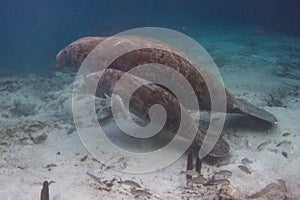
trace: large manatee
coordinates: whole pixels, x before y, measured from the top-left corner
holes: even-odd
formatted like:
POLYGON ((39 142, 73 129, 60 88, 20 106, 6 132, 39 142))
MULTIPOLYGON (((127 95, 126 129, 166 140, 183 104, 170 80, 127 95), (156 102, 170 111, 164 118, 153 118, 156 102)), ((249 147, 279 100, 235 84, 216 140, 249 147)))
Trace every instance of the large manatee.
MULTIPOLYGON (((224 87, 207 69, 202 66, 197 64, 200 68, 201 74, 195 69, 196 62, 188 56, 176 48, 161 41, 145 37, 135 36, 121 36, 124 38, 117 44, 121 45, 124 43, 137 47, 137 49, 130 51, 119 57, 111 63, 109 64, 108 68, 116 69, 122 71, 128 71, 139 65, 150 63, 156 63, 168 66, 174 69, 185 77, 192 86, 197 97, 200 109, 207 110, 211 110, 211 100, 210 91, 214 91, 216 93, 224 91, 224 87), (160 47, 161 48, 153 48, 153 44, 160 47), (206 82, 211 82, 209 89, 206 82)), ((68 45, 59 52, 56 57, 58 64, 62 66, 79 68, 83 61, 92 50, 106 39, 105 37, 85 37, 77 40, 68 45)), ((274 124, 278 123, 276 117, 272 114, 249 103, 244 100, 237 99, 226 90, 225 89, 226 97, 226 112, 230 113, 245 114, 265 121, 274 124)), ((91 69, 91 72, 95 72, 101 70, 96 68, 97 69, 91 69)), ((174 82, 175 85, 177 80, 169 80, 174 82)), ((113 48, 118 48, 117 45, 113 48)), ((218 99, 216 99, 217 103, 218 105, 218 99)))

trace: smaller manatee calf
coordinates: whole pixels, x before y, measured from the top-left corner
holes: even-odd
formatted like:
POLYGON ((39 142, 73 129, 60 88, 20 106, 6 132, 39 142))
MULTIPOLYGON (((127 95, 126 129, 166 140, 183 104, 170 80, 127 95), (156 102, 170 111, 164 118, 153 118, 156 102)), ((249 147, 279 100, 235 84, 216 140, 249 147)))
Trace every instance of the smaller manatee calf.
MULTIPOLYGON (((197 128, 191 116, 185 108, 180 104, 175 96, 167 90, 160 86, 141 78, 128 73, 127 74, 130 78, 123 83, 118 85, 117 95, 121 97, 128 94, 128 89, 137 86, 141 86, 130 96, 129 111, 144 121, 149 122, 149 109, 156 104, 162 105, 167 114, 167 118, 164 127, 163 133, 155 136, 162 138, 172 139, 177 132, 180 123, 183 123, 185 134, 181 136, 191 140, 191 132, 197 132, 196 136, 193 141, 193 144, 198 146, 202 144, 204 140, 205 134, 197 128), (189 120, 181 122, 181 117, 189 120)), ((86 75, 86 84, 93 85, 97 85, 96 96, 103 96, 103 93, 111 97, 115 86, 119 80, 125 73, 125 72, 113 69, 108 69, 86 75)), ((209 153, 210 156, 215 157, 224 157, 228 155, 230 148, 227 142, 220 138, 213 148, 209 153)))

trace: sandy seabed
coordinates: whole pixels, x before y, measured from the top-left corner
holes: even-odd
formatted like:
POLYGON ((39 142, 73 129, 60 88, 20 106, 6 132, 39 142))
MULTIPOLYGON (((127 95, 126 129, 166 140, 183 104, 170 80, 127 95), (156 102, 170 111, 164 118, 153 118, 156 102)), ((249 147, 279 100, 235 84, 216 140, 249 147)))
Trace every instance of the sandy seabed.
POLYGON ((133 174, 117 171, 110 167, 111 162, 103 164, 92 157, 81 142, 72 119, 72 85, 75 75, 73 71, 54 68, 44 75, 38 75, 32 74, 25 77, 0 77, 0 150, 1 154, 0 165, 0 199, 39 199, 42 183, 46 180, 51 181, 50 188, 50 199, 203 199, 300 199, 300 125, 299 121, 300 111, 300 67, 300 42, 299 38, 285 36, 258 34, 253 31, 241 32, 236 30, 220 35, 214 32, 195 38, 203 45, 213 58, 221 71, 226 88, 237 97, 244 99, 274 114, 278 119, 278 125, 266 128, 260 121, 228 116, 223 132, 223 138, 231 145, 231 155, 225 162, 212 165, 204 163, 202 167, 202 171, 204 178, 208 179, 222 170, 228 170, 233 174, 220 175, 229 182, 219 182, 214 185, 186 184, 186 176, 180 172, 186 169, 186 154, 164 169, 144 174, 133 174), (241 170, 240 165, 246 166, 249 171, 241 170), (141 187, 139 192, 133 188, 137 187, 134 182, 141 187))

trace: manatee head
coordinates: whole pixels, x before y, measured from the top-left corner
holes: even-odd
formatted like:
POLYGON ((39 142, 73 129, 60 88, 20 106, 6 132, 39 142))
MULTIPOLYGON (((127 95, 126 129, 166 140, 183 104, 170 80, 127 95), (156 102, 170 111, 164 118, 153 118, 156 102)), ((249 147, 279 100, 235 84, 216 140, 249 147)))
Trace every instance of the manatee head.
POLYGON ((96 46, 102 42, 105 38, 101 37, 85 37, 77 40, 68 45, 61 50, 59 52, 56 57, 56 59, 57 63, 61 66, 68 67, 72 67, 79 68, 81 64, 86 57, 96 46))

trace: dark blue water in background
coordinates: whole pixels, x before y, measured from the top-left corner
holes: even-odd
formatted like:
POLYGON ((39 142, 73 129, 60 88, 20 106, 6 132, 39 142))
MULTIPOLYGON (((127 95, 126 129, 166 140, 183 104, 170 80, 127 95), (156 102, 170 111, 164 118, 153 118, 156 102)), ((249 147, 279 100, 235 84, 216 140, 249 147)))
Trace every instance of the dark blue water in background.
POLYGON ((185 33, 193 37, 194 33, 192 29, 185 29, 184 27, 192 25, 199 27, 219 27, 220 34, 227 29, 231 31, 233 26, 244 28, 247 27, 255 27, 265 33, 272 34, 300 36, 300 0, 164 0, 114 0, 64 0, 60 1, 48 0, 0 0, 0 68, 4 69, 13 73, 34 73, 45 72, 51 65, 55 63, 55 56, 58 51, 67 44, 80 37, 91 35, 110 35, 133 28, 148 26, 162 27, 171 28, 185 33))

